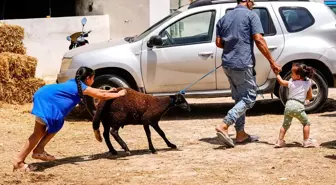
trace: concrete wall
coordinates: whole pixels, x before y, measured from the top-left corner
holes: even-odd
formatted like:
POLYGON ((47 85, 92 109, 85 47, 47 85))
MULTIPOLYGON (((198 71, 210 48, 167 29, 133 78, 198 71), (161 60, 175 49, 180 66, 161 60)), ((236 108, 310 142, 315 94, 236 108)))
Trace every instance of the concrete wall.
POLYGON ((109 15, 110 25, 110 35, 111 39, 115 39, 127 36, 131 36, 139 33, 147 29, 150 24, 149 21, 149 0, 88 0, 77 0, 77 8, 76 10, 77 14, 82 16, 87 15, 96 15, 105 14, 109 15), (90 4, 92 7, 92 12, 89 11, 90 4))
POLYGON ((194 0, 170 0, 170 5, 171 9, 178 9, 179 3, 179 1, 181 1, 181 6, 183 6, 189 4, 191 4, 189 3, 193 1, 194 0))
POLYGON ((81 16, 88 15, 99 15, 108 14, 110 18, 110 33, 111 39, 117 39, 129 36, 137 35, 141 33, 147 29, 151 25, 155 23, 170 13, 170 0, 76 0, 76 14, 81 16))
POLYGON ((150 0, 150 15, 149 19, 150 25, 152 25, 159 21, 163 18, 170 14, 170 0, 150 0))
MULTIPOLYGON (((62 58, 66 51, 67 53, 70 42, 66 40, 66 36, 70 35, 75 32, 81 31, 81 21, 82 17, 65 17, 61 18, 53 18, 31 19, 9 20, 2 21, 11 24, 21 25, 25 30, 25 35, 24 44, 27 49, 27 54, 35 57, 38 59, 38 63, 36 71, 36 76, 44 79, 47 81, 54 81, 59 71, 62 58)), ((84 31, 93 30, 88 37, 88 41, 91 43, 100 42, 109 40, 109 18, 106 14, 102 16, 86 16, 87 22, 84 31)))

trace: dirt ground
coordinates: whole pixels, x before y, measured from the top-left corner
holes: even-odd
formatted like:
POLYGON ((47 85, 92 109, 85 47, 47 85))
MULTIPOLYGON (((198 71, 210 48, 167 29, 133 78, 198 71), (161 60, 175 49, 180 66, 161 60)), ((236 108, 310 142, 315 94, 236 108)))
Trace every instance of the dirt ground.
MULTIPOLYGON (((233 104, 230 98, 201 99, 187 99, 192 105, 192 111, 188 113, 177 110, 172 110, 164 117, 160 124, 170 141, 178 146, 177 150, 169 149, 158 134, 151 128, 154 147, 158 150, 158 154, 151 154, 148 150, 148 146, 145 132, 141 126, 128 126, 120 130, 120 134, 131 150, 132 156, 126 155, 111 136, 112 144, 119 152, 119 156, 111 156, 106 153, 108 150, 104 142, 100 143, 95 140, 90 121, 68 118, 64 127, 49 144, 46 149, 50 153, 55 155, 58 159, 53 162, 43 162, 32 159, 30 154, 26 162, 32 163, 38 167, 38 172, 30 173, 12 173, 11 161, 33 130, 34 118, 29 112, 32 105, 30 104, 24 106, 0 105, 0 184, 86 184, 90 185, 111 184, 214 184, 325 184, 336 184, 336 99, 336 89, 331 89, 328 102, 320 113, 308 115, 312 123, 311 137, 316 138, 320 144, 320 148, 312 148, 306 149, 301 147, 302 137, 302 127, 298 121, 294 121, 286 137, 287 148, 275 149, 273 145, 277 137, 283 118, 283 109, 279 100, 275 99, 259 100, 253 108, 247 112, 246 129, 250 134, 256 134, 261 137, 259 142, 243 145, 238 145, 234 148, 225 148, 216 140, 215 126, 220 123, 223 117, 233 104)), ((235 138, 234 127, 230 131, 235 138)))

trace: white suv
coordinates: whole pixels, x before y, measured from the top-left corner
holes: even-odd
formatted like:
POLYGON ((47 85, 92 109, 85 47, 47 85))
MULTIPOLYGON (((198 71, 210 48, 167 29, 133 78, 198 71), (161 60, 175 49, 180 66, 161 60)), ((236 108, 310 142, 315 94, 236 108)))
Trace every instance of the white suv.
MULTIPOLYGON (((167 95, 176 93, 216 67, 221 64, 222 49, 215 47, 215 26, 218 20, 227 12, 231 10, 237 5, 236 1, 210 1, 205 5, 192 4, 181 8, 155 24, 138 36, 128 37, 119 41, 110 41, 103 43, 86 45, 69 51, 64 56, 57 82, 62 82, 74 77, 77 69, 81 66, 87 66, 93 68, 96 72, 96 78, 93 86, 106 89, 117 86, 130 87, 144 93, 156 95, 167 95)), ((283 66, 282 76, 286 79, 290 78, 290 70, 292 62, 303 62, 315 68, 317 73, 313 79, 313 100, 306 105, 306 110, 310 112, 319 110, 327 100, 328 94, 328 87, 335 87, 336 67, 336 20, 335 15, 327 6, 322 3, 307 1, 257 1, 254 10, 259 16, 265 33, 264 37, 276 62, 283 66)), ((194 85, 186 93, 187 97, 203 96, 207 97, 230 96, 231 93, 228 80, 221 68, 194 85)), ((266 59, 255 46, 257 81, 259 88, 259 93, 273 93, 285 103, 288 93, 286 88, 280 88, 266 59)), ((94 101, 89 97, 88 106, 94 110, 94 101)))

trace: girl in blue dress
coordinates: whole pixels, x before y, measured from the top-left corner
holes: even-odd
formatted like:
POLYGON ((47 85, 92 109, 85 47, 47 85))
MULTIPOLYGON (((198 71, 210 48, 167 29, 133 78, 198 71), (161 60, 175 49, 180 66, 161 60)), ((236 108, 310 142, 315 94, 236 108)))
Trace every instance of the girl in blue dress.
POLYGON ((31 171, 34 170, 32 166, 25 163, 25 160, 28 154, 33 150, 32 158, 47 161, 51 161, 55 160, 55 157, 47 153, 44 149, 46 145, 64 125, 64 119, 73 108, 82 100, 85 105, 86 103, 85 98, 82 98, 86 95, 102 100, 107 100, 117 98, 126 94, 125 90, 118 91, 117 93, 115 88, 107 91, 90 87, 94 81, 94 70, 87 67, 81 67, 77 70, 75 79, 71 79, 64 83, 47 85, 42 87, 34 94, 32 114, 36 116, 35 126, 33 134, 29 138, 16 158, 13 163, 13 170, 31 171))

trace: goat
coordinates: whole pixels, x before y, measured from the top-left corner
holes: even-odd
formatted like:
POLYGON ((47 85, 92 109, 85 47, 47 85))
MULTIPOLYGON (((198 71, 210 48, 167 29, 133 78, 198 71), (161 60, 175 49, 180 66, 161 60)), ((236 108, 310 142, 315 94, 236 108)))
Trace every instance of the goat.
MULTIPOLYGON (((190 112, 190 107, 183 95, 179 94, 162 97, 157 97, 138 92, 128 88, 124 88, 128 91, 126 95, 113 100, 103 101, 99 102, 93 119, 93 128, 96 139, 100 142, 102 142, 102 138, 99 129, 101 120, 104 128, 103 136, 110 153, 117 156, 117 151, 113 147, 110 141, 109 134, 110 127, 111 129, 110 133, 129 156, 131 154, 129 149, 125 142, 121 138, 118 133, 118 130, 126 125, 143 125, 148 140, 149 150, 153 153, 157 153, 152 143, 150 129, 151 125, 155 130, 164 140, 168 147, 176 149, 177 147, 166 138, 165 134, 160 128, 158 123, 163 115, 171 108, 176 106, 181 108, 186 111, 190 112)), ((121 87, 116 90, 121 90, 121 87)))

